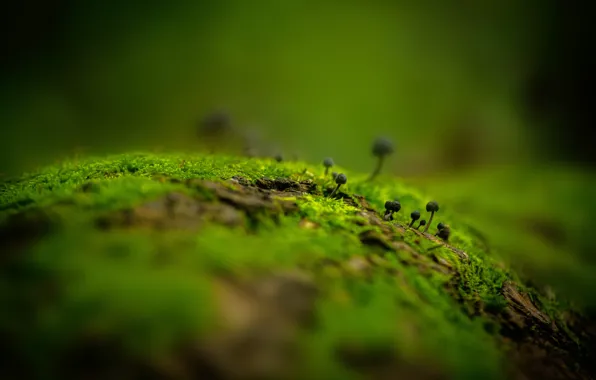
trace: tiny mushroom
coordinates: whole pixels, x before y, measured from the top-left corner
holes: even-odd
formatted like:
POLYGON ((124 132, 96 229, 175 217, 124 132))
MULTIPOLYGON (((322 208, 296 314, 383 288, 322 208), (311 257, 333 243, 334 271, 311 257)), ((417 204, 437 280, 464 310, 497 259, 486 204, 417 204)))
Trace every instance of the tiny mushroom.
POLYGON ((385 204, 385 208, 384 219, 387 220, 393 220, 393 212, 397 212, 401 209, 401 205, 399 201, 386 201, 385 204))
POLYGON ((385 205, 384 219, 387 219, 388 217, 392 212, 393 205, 393 201, 386 201, 384 207, 385 205))
POLYGON ((369 178, 369 180, 373 180, 380 172, 382 168, 383 163, 385 156, 394 153, 394 147, 392 142, 386 138, 380 137, 375 140, 373 144, 372 151, 373 155, 377 157, 377 164, 373 172, 369 178))
POLYGON ((435 201, 430 201, 432 202, 428 202, 426 206, 426 210, 427 212, 431 212, 431 216, 427 225, 423 232, 425 233, 429 230, 428 229, 432 223, 432 220, 434 216, 435 212, 439 212, 439 206, 437 202, 435 201))
POLYGON ((335 181, 337 185, 336 187, 330 195, 330 197, 333 197, 338 190, 339 190, 340 186, 347 183, 347 177, 345 174, 341 173, 336 176, 335 181))
POLYGON ((282 155, 278 153, 278 154, 275 155, 274 158, 277 162, 281 162, 283 161, 283 157, 282 155))
POLYGON ((417 210, 415 211, 413 211, 410 216, 411 216, 412 221, 411 222, 409 225, 409 227, 412 227, 415 222, 416 221, 420 219, 421 215, 419 211, 417 210))
POLYGON ((211 113, 207 115, 201 120, 200 125, 199 133, 202 135, 212 135, 221 134, 226 132, 230 130, 231 126, 231 118, 228 112, 224 110, 219 110, 211 113))
POLYGON ((333 167, 334 166, 334 162, 332 158, 328 157, 323 160, 323 164, 325 167, 325 176, 329 175, 328 174, 329 168, 333 167))
POLYGON ((389 200, 385 202, 385 207, 386 213, 389 213, 391 211, 392 207, 392 202, 394 202, 389 200))
POLYGON ((425 226, 427 222, 425 221, 427 220, 422 219, 424 220, 421 220, 417 228, 418 229, 420 229, 420 227, 425 226))
POLYGON ((443 225, 443 228, 438 231, 437 236, 446 242, 447 242, 450 236, 450 227, 447 225, 443 225))

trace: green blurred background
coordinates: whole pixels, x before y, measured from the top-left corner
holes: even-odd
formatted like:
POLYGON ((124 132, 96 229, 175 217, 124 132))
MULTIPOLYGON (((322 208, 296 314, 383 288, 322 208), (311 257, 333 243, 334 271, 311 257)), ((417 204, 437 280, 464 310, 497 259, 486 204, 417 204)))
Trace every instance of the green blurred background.
POLYGON ((257 133, 261 136, 260 155, 280 154, 314 162, 331 155, 339 165, 360 171, 369 171, 374 163, 369 143, 379 134, 392 138, 397 148, 385 170, 423 187, 469 217, 516 258, 535 257, 537 252, 552 258, 578 251, 580 260, 556 275, 564 285, 574 278, 579 288, 591 283, 594 244, 588 237, 595 220, 596 203, 591 198, 594 185, 592 139, 584 130, 594 119, 590 108, 593 59, 587 56, 592 39, 588 9, 567 6, 561 1, 401 1, 227 0, 206 2, 30 1, 10 5, 2 13, 0 136, 0 172, 5 178, 74 156, 144 150, 198 150, 208 148, 197 134, 198 121, 214 110, 228 110, 236 134, 257 133), (525 233, 540 224, 549 226, 531 242, 525 233), (556 244, 546 238, 556 233, 556 244), (584 268, 580 277, 575 267, 584 268))
POLYGON ((395 139, 398 148, 392 171, 405 176, 476 163, 514 163, 531 158, 548 138, 534 119, 527 117, 525 100, 529 81, 539 69, 553 23, 549 16, 557 9, 547 2, 491 1, 444 2, 268 0, 254 1, 228 0, 208 2, 149 2, 83 1, 25 2, 6 11, 2 78, 4 99, 1 113, 0 172, 12 174, 76 153, 99 153, 147 149, 197 149, 196 122, 214 109, 227 109, 236 127, 256 129, 277 150, 312 161, 330 155, 343 164, 358 170, 369 170, 369 142, 380 133, 395 139))

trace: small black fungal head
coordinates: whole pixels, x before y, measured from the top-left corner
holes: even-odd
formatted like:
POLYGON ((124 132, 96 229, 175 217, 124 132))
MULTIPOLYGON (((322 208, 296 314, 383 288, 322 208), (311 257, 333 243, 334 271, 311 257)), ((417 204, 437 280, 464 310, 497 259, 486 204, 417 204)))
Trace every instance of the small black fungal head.
POLYGON ((385 203, 385 207, 386 211, 392 211, 393 203, 393 201, 386 201, 385 203))
POLYGON ((280 154, 276 154, 274 157, 274 159, 278 162, 282 162, 283 160, 283 156, 280 154))
POLYGON ((332 178, 335 180, 337 178, 338 174, 337 172, 332 172, 332 178))
POLYGON ((380 137, 375 140, 373 144, 372 151, 373 155, 378 156, 384 156, 390 154, 394 152, 394 147, 392 142, 386 138, 382 137, 380 137))
POLYGON ((435 212, 439 211, 439 206, 437 202, 435 201, 430 201, 432 202, 428 202, 426 206, 426 211, 429 212, 435 212))
POLYGON ((328 157, 323 160, 323 164, 326 168, 330 168, 330 167, 334 166, 334 162, 332 158, 328 157))
POLYGON ((444 225, 442 229, 438 232, 437 236, 443 240, 447 242, 450 236, 450 228, 448 225, 444 225))
POLYGON ((427 222, 426 220, 421 220, 420 222, 420 226, 425 226, 427 222))
POLYGON ((339 173, 335 179, 336 184, 341 185, 346 184, 347 182, 347 177, 345 174, 341 173, 340 174, 339 173))
POLYGON ((444 223, 440 222, 439 224, 438 222, 437 228, 439 231, 443 229, 445 227, 444 223))
POLYGON ((411 218, 413 221, 417 221, 421 216, 420 212, 416 210, 411 213, 411 218))
POLYGON ((399 211, 401 209, 401 205, 399 201, 386 201, 385 204, 385 208, 387 212, 391 212, 391 213, 399 211))
POLYGON ((214 112, 213 112, 204 117, 200 124, 202 132, 205 133, 210 134, 223 132, 231 127, 231 120, 230 116, 228 112, 223 110, 219 110, 214 112))

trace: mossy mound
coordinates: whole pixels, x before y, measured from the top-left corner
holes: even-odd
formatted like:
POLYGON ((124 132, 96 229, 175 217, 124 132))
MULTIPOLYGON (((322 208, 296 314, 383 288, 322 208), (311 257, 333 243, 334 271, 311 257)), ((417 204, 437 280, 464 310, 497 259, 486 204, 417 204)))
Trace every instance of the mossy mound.
POLYGON ((562 301, 541 294, 502 262, 470 228, 458 223, 458 215, 443 203, 427 235, 408 226, 410 211, 422 210, 430 197, 393 178, 367 182, 367 175, 347 172, 348 182, 334 198, 327 196, 333 188, 332 180, 323 176, 324 168, 301 163, 214 156, 136 154, 66 163, 5 182, 0 197, 1 294, 4 300, 1 324, 3 378, 183 378, 252 379, 259 378, 523 378, 589 378, 593 374, 586 351, 592 343, 581 316, 562 301), (403 209, 390 221, 383 220, 383 204, 390 199, 399 199, 403 209), (452 228, 448 243, 434 236, 439 221, 447 221, 452 228))

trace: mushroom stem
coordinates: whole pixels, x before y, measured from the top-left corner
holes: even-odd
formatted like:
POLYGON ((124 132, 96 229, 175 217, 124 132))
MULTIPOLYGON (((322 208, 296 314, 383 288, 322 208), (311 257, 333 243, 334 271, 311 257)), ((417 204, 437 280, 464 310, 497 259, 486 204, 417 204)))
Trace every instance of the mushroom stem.
POLYGON ((413 225, 415 221, 413 218, 412 220, 408 227, 412 228, 413 225))
POLYGON ((428 230, 432 222, 434 215, 435 211, 431 212, 431 216, 423 232, 424 233, 426 233, 428 230))
POLYGON ((323 175, 327 176, 328 175, 329 167, 326 167, 325 170, 325 174, 323 175))
POLYGON ((329 197, 333 197, 338 190, 340 188, 341 184, 338 184, 331 194, 330 193, 329 197))
POLYGON ((372 181, 380 173, 384 160, 384 156, 382 155, 381 154, 378 158, 376 167, 375 168, 373 172, 369 178, 369 181, 372 181))

